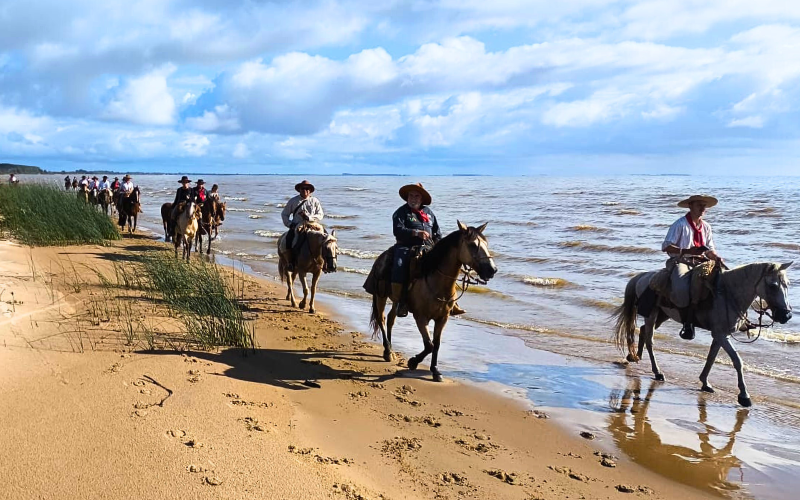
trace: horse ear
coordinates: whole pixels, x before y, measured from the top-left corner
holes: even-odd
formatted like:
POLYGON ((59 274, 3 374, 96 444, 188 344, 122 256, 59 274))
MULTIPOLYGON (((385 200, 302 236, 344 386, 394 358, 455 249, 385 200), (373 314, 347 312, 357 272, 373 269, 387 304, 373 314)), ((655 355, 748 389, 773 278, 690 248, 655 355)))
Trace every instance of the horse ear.
POLYGON ((333 230, 330 235, 332 238, 336 238, 336 230, 333 230))
POLYGON ((782 271, 788 269, 793 263, 793 261, 789 261, 791 262, 785 263, 780 265, 779 270, 780 271, 782 271))
POLYGON ((477 228, 477 230, 480 234, 484 234, 483 233, 488 224, 488 222, 485 223, 477 228))
POLYGON ((459 221, 461 220, 457 220, 457 224, 460 231, 464 232, 468 231, 468 228, 464 224, 459 221))

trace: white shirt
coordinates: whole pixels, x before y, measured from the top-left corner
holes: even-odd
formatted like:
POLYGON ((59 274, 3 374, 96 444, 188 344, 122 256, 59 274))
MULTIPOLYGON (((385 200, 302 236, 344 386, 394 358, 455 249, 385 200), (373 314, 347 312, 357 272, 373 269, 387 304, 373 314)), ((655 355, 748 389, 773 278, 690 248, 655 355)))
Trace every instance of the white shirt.
POLYGON ((314 222, 320 222, 324 216, 320 201, 311 195, 304 200, 301 195, 297 195, 288 201, 281 214, 284 225, 288 228, 293 223, 297 224, 306 220, 314 222), (290 216, 292 216, 292 220, 290 222, 290 216))
MULTIPOLYGON (((694 247, 693 238, 693 230, 689 224, 685 216, 683 216, 673 223, 669 229, 662 246, 662 252, 671 244, 681 249, 688 249, 694 247)), ((700 218, 701 230, 705 246, 711 250, 715 250, 715 246, 713 240, 711 226, 700 218)))
POLYGON ((79 185, 87 186, 88 188, 89 182, 87 179, 83 179, 79 181, 79 185))
POLYGON ((110 182, 106 181, 99 181, 98 185, 98 189, 101 190, 110 189, 110 182))
POLYGON ((120 191, 124 193, 128 193, 132 192, 134 188, 134 184, 130 181, 126 181, 128 182, 123 182, 120 187, 120 191))

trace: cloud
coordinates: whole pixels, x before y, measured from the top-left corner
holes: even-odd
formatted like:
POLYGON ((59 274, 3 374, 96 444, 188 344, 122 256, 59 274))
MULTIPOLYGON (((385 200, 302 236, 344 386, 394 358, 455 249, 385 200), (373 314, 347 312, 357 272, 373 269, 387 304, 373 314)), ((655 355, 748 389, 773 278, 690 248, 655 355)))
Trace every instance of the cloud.
POLYGON ((107 119, 124 121, 144 125, 171 125, 175 122, 176 105, 167 85, 167 76, 176 69, 170 65, 139 77, 130 79, 112 90, 112 96, 101 116, 107 119))
POLYGON ((232 154, 234 158, 242 159, 250 156, 250 151, 246 144, 240 142, 235 146, 232 154))
POLYGON ((758 129, 762 128, 764 125, 764 119, 760 116, 751 116, 739 119, 735 119, 730 121, 727 126, 730 127, 746 127, 758 129))
POLYGON ((211 142, 209 138, 205 136, 196 134, 187 134, 181 144, 181 145, 186 154, 190 156, 205 156, 208 152, 208 148, 211 142))

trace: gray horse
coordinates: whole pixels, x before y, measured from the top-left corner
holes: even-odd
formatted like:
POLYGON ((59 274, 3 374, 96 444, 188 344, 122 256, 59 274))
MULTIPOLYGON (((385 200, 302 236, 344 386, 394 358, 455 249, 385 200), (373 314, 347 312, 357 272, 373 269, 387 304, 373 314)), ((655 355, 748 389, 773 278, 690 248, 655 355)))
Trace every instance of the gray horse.
MULTIPOLYGON (((742 362, 738 353, 730 341, 730 335, 744 326, 747 311, 757 296, 764 300, 774 319, 784 325, 792 316, 791 307, 788 300, 788 281, 785 270, 793 263, 786 264, 766 263, 753 263, 720 273, 715 294, 708 309, 699 309, 695 315, 696 325, 703 329, 711 331, 713 339, 705 365, 699 377, 704 392, 715 392, 707 380, 720 347, 728 354, 737 372, 739 392, 738 401, 742 406, 749 407, 752 403, 743 378, 742 362)), ((646 345, 656 380, 663 381, 664 377, 657 364, 652 347, 653 332, 668 318, 680 323, 680 311, 657 304, 640 328, 638 352, 634 352, 638 301, 647 288, 655 272, 646 272, 634 276, 626 286, 624 302, 612 315, 616 317, 615 336, 618 347, 628 349, 627 361, 638 362, 646 345)))
MULTIPOLYGON (((328 234, 323 232, 322 227, 311 223, 306 223, 303 229, 305 241, 295 249, 296 264, 293 271, 287 271, 288 262, 284 252, 287 233, 283 234, 278 241, 279 262, 278 266, 279 276, 287 285, 287 294, 286 299, 290 300, 292 307, 298 307, 294 294, 292 285, 299 274, 303 290, 303 298, 299 305, 300 310, 305 308, 308 302, 310 313, 315 313, 314 303, 317 286, 321 273, 337 272, 337 256, 338 252, 336 230, 328 234), (312 273, 312 280, 309 299, 309 287, 306 277, 308 273, 312 273)), ((301 236, 296 234, 295 239, 301 236)))

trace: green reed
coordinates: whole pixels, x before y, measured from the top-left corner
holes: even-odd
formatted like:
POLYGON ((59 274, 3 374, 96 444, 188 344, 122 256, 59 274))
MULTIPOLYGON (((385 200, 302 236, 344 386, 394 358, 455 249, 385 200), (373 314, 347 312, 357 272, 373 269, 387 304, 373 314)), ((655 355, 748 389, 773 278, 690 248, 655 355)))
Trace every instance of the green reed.
POLYGON ((111 219, 91 205, 79 200, 74 192, 66 192, 51 186, 35 184, 12 186, 0 184, 0 230, 10 234, 24 244, 39 246, 82 244, 101 244, 106 240, 115 240, 120 239, 119 233, 111 219))
POLYGON ((243 291, 237 292, 234 275, 231 282, 225 278, 219 266, 199 260, 188 263, 182 260, 176 259, 168 252, 153 255, 143 256, 142 261, 149 285, 148 289, 152 298, 163 300, 165 304, 181 318, 190 337, 203 348, 210 348, 218 346, 230 346, 254 349, 254 331, 247 323, 240 305, 243 291))

